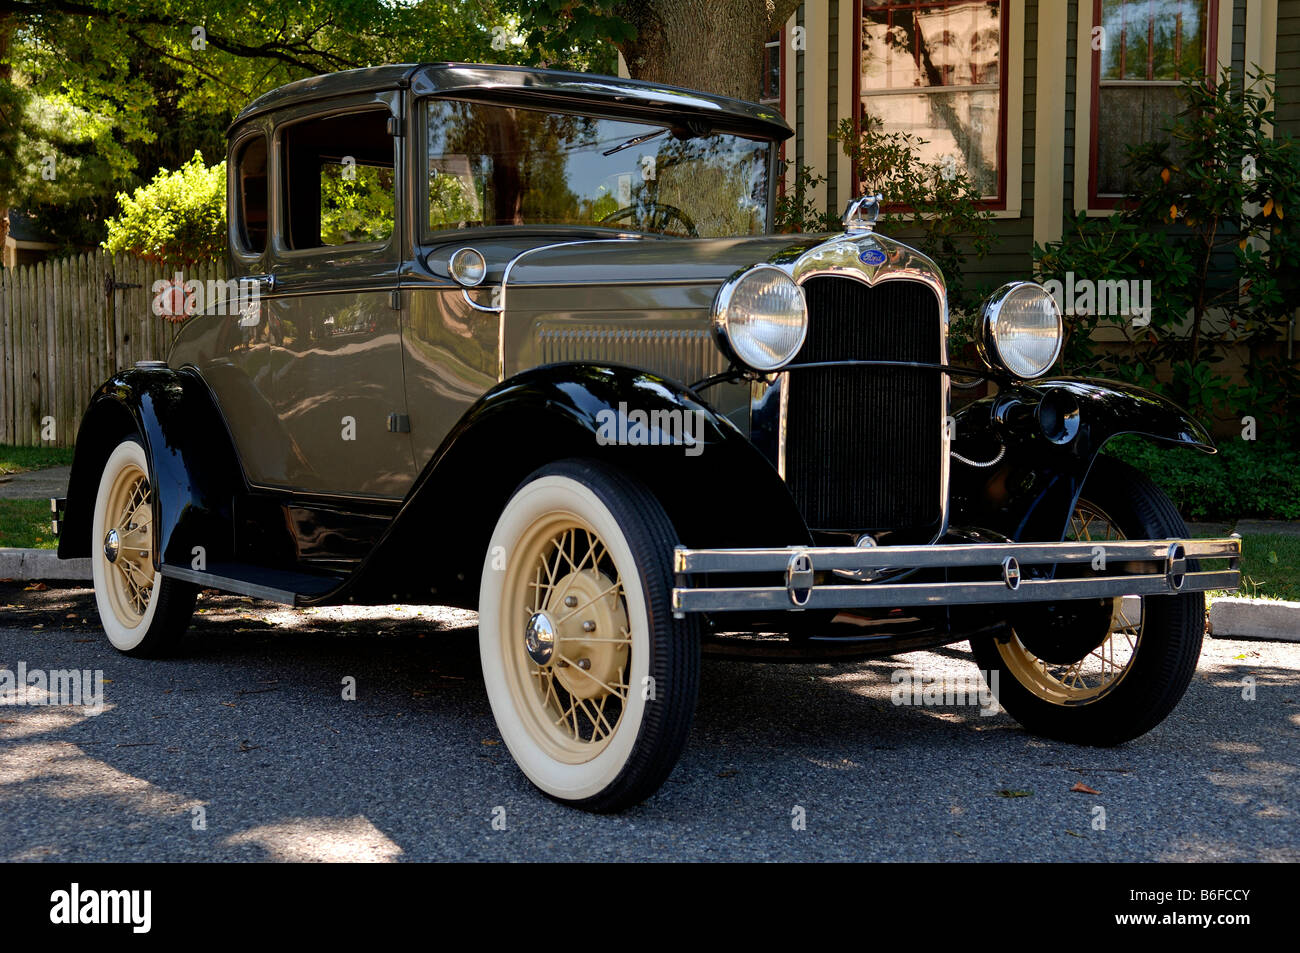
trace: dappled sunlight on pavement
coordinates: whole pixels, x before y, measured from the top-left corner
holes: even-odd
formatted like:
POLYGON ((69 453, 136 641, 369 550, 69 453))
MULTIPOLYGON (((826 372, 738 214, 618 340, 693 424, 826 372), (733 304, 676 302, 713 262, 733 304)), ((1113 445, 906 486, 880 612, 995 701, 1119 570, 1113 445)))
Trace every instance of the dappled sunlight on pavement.
POLYGON ((392 862, 402 854, 402 849, 382 833, 366 817, 342 818, 301 818, 257 827, 225 839, 225 843, 234 846, 254 846, 265 850, 268 860, 292 862, 392 862))

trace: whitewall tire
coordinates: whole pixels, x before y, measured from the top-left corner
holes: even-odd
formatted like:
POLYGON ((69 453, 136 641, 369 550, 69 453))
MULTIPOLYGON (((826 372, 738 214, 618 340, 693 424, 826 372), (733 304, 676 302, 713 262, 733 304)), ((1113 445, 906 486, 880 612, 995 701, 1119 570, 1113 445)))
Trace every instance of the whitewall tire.
POLYGON ((92 527, 91 557, 96 603, 102 626, 111 644, 124 654, 144 656, 167 654, 189 625, 197 590, 190 584, 163 578, 154 566, 156 533, 152 517, 152 490, 149 483, 149 466, 145 449, 135 436, 123 439, 108 457, 97 489, 92 527))
POLYGON ((565 460, 538 470, 521 485, 502 512, 486 554, 480 591, 479 640, 486 690, 502 737, 519 767, 535 786, 557 800, 599 812, 622 809, 651 795, 669 774, 684 747, 698 691, 699 633, 697 620, 671 617, 671 557, 677 536, 658 501, 640 484, 599 463, 565 460))

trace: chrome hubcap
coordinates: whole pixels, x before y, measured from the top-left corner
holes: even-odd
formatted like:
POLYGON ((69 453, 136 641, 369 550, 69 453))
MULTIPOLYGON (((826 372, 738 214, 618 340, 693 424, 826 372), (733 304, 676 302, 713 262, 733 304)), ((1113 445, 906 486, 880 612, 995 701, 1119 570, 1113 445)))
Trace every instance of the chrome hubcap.
POLYGON ((525 648, 530 658, 538 665, 545 665, 549 663, 554 653, 556 641, 556 628, 548 614, 544 611, 534 613, 530 618, 525 631, 525 648))
POLYGON ((104 541, 104 554, 110 563, 115 563, 118 557, 121 547, 120 538, 116 529, 112 529, 107 534, 104 541))

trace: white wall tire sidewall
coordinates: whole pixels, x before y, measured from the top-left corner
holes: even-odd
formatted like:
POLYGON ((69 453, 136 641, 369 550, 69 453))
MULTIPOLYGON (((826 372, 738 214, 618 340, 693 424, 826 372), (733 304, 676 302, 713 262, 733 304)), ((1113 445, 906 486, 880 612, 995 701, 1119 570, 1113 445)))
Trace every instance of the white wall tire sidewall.
POLYGON ((103 551, 105 535, 110 527, 110 516, 107 512, 108 498, 114 481, 126 466, 133 465, 148 473, 148 460, 143 447, 134 440, 125 440, 116 447, 105 465, 96 495, 92 527, 91 554, 92 571, 96 602, 103 629, 113 647, 125 653, 138 648, 148 635, 156 612, 163 579, 156 577, 147 609, 137 625, 129 626, 119 619, 108 593, 108 587, 112 585, 108 575, 115 571, 103 551))
POLYGON ((507 504, 494 531, 484 563, 479 604, 479 643, 485 685, 497 726, 517 765, 538 788, 560 800, 579 801, 598 795, 615 781, 632 755, 646 708, 640 687, 649 672, 650 641, 645 593, 636 563, 619 524, 593 491, 572 477, 545 476, 524 486, 507 504), (501 616, 507 572, 494 567, 494 553, 504 553, 507 561, 527 527, 538 517, 561 510, 573 513, 590 523, 604 541, 622 577, 632 640, 628 704, 611 740, 594 759, 577 765, 555 760, 538 745, 515 708, 515 698, 508 682, 502 639, 517 640, 522 651, 523 625, 503 630, 501 616))

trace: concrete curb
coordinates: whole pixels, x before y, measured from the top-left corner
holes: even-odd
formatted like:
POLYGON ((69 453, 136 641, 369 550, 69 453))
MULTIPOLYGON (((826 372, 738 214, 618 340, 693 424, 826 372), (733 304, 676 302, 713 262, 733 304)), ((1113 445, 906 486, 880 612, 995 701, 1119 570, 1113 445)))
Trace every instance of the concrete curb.
POLYGON ((89 582, 93 577, 89 558, 59 560, 55 550, 37 549, 0 548, 0 579, 9 579, 25 581, 32 580, 84 581, 89 582))
POLYGON ((1215 638, 1241 638, 1277 641, 1300 642, 1300 602, 1253 600, 1236 597, 1221 597, 1213 600, 1210 609, 1210 634, 1215 638))
MULTIPOLYGON (((1252 600, 1238 597, 1220 597, 1212 600, 1209 615, 1211 636, 1220 639, 1238 638, 1277 641, 1300 642, 1300 602, 1252 600)), ((89 583, 92 578, 90 559, 59 560, 54 550, 0 548, 0 579, 12 579, 18 581, 75 581, 89 583)), ((1136 606, 1128 610, 1131 616, 1136 613, 1136 606)))

